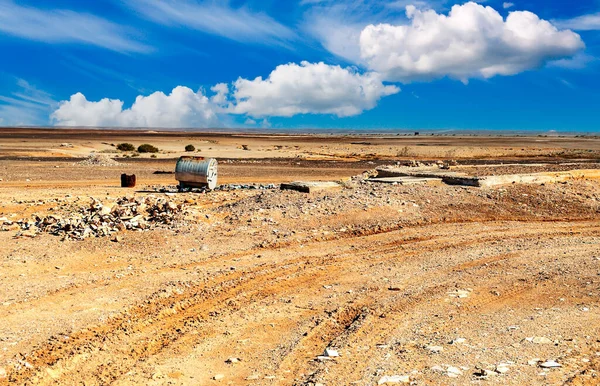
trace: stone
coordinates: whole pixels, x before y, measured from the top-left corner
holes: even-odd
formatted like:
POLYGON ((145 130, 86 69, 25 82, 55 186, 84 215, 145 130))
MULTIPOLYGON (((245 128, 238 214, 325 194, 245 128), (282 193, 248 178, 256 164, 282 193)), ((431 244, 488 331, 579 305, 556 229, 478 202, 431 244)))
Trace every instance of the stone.
POLYGON ((444 351, 443 347, 439 346, 427 346, 426 349, 431 352, 434 353, 440 353, 444 351))
POLYGON ((469 296, 470 292, 465 290, 458 290, 454 291, 448 292, 448 294, 450 297, 457 298, 466 298, 469 296))
POLYGON ((464 338, 457 338, 453 340, 452 339, 451 344, 462 344, 466 342, 466 339, 464 338))
POLYGON ((378 385, 392 384, 395 384, 410 383, 410 377, 408 376, 393 375, 391 376, 384 376, 378 380, 378 385))
POLYGON ((331 358, 335 357, 339 357, 339 355, 338 351, 331 349, 327 348, 329 349, 325 349, 323 356, 329 357, 331 358))
POLYGON ((225 362, 229 364, 232 364, 237 363, 241 361, 239 358, 231 357, 232 358, 228 358, 225 362))
POLYGON ((531 341, 535 344, 551 344, 554 342, 548 338, 544 337, 534 337, 531 341))
POLYGON ((530 360, 527 363, 528 365, 533 366, 537 365, 537 364, 542 360, 538 358, 534 358, 530 360))
POLYGON ((508 372, 510 370, 507 364, 505 364, 501 363, 496 366, 495 371, 500 374, 504 374, 508 372))
POLYGON ((549 360, 538 365, 541 367, 544 368, 557 368, 562 367, 562 365, 553 360, 549 360))
POLYGON ((226 377, 222 374, 217 374, 213 376, 213 380, 215 380, 219 381, 225 378, 226 377))
POLYGON ((440 373, 444 373, 446 371, 442 366, 436 365, 430 368, 430 369, 435 372, 440 373))
POLYGON ((0 379, 8 378, 7 377, 7 372, 4 368, 0 367, 0 379))
POLYGON ((446 370, 447 377, 456 378, 463 374, 463 373, 459 368, 451 366, 449 366, 446 370))

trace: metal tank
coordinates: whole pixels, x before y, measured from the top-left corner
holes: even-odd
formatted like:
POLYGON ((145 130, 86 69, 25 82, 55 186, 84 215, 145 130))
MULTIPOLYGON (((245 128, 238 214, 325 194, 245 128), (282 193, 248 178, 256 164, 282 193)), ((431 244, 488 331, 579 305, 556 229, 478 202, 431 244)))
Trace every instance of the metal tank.
POLYGON ((206 187, 211 190, 217 187, 217 159, 212 158, 181 156, 176 164, 175 177, 182 188, 191 187, 206 187))

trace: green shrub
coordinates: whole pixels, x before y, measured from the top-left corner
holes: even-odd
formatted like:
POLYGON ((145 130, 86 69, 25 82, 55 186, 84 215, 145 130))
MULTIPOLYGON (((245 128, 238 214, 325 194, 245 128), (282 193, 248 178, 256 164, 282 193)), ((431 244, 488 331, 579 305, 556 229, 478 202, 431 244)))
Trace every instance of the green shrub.
POLYGON ((135 149, 134 145, 130 143, 121 143, 116 146, 117 150, 124 151, 134 151, 135 149))
POLYGON ((185 151, 188 152, 192 152, 196 150, 194 146, 192 144, 188 144, 190 145, 185 146, 185 151))
POLYGON ((139 153, 158 153, 159 151, 160 150, 156 147, 150 144, 142 144, 137 149, 139 153))

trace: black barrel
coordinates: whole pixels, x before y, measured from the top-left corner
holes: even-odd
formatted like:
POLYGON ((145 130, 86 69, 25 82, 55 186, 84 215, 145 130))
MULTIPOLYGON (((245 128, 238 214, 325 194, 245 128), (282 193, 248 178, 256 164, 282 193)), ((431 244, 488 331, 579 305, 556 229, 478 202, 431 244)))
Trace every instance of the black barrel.
POLYGON ((126 188, 132 188, 136 186, 136 175, 132 175, 122 174, 121 177, 121 187, 126 188))

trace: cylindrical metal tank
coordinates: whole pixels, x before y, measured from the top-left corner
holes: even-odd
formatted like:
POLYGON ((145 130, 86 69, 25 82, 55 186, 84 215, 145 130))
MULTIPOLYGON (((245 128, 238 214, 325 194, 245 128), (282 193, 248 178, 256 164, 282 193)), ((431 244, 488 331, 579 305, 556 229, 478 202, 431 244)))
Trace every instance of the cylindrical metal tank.
POLYGON ((176 180, 179 181, 181 187, 206 187, 212 190, 217 187, 217 160, 212 158, 181 156, 176 165, 175 176, 176 180))

